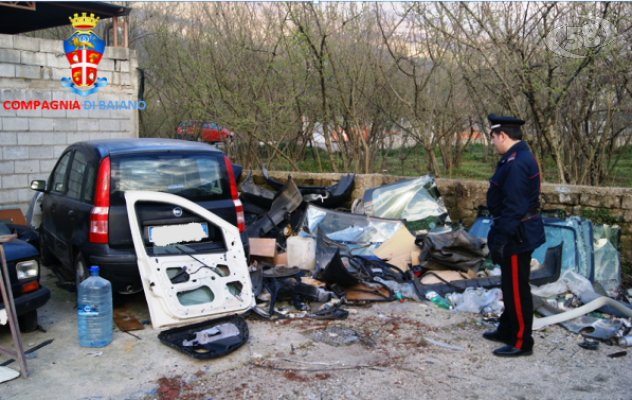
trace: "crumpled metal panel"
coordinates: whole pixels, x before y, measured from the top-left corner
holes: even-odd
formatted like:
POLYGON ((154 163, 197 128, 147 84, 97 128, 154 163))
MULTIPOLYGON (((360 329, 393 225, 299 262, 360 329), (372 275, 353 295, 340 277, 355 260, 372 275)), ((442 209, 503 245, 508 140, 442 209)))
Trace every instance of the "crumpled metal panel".
POLYGON ((384 218, 405 219, 407 228, 412 231, 431 229, 451 222, 447 209, 438 191, 433 175, 427 175, 418 178, 401 181, 366 190, 363 199, 363 208, 358 210, 359 213, 384 218))
POLYGON ((299 235, 309 237, 316 238, 318 229, 331 240, 340 244, 346 245, 350 252, 355 255, 370 255, 384 242, 393 236, 404 224, 404 220, 378 218, 369 216, 336 211, 309 205, 299 229, 299 235))

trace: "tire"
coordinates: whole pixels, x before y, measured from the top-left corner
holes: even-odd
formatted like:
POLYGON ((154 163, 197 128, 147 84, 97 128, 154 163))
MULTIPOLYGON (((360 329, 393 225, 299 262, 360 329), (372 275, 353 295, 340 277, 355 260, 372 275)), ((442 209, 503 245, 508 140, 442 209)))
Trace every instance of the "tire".
POLYGON ((40 234, 39 239, 39 244, 40 262, 44 265, 48 266, 57 263, 57 259, 56 258, 46 245, 43 234, 40 234))
POLYGON ((37 310, 33 310, 25 314, 18 316, 18 323, 20 331, 24 333, 32 332, 38 329, 38 317, 37 310))

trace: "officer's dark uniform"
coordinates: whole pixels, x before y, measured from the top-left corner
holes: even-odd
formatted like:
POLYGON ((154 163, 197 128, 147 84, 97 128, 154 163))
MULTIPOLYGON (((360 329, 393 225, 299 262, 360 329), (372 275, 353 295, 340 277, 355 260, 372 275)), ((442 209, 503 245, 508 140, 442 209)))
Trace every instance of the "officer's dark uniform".
MULTIPOLYGON (((524 141, 519 141, 506 152, 498 163, 496 171, 490 180, 490 184, 487 193, 487 205, 493 219, 493 224, 488 236, 488 246, 492 252, 494 247, 504 245, 503 260, 500 264, 502 276, 502 287, 505 310, 502 314, 497 332, 498 338, 507 344, 525 352, 531 352, 534 342, 532 336, 533 306, 529 283, 531 252, 546 242, 542 219, 539 213, 540 173, 537 162, 524 141)), ((488 117, 493 127, 500 125, 499 130, 504 126, 522 126, 524 121, 509 117, 497 117, 492 114, 488 117)))

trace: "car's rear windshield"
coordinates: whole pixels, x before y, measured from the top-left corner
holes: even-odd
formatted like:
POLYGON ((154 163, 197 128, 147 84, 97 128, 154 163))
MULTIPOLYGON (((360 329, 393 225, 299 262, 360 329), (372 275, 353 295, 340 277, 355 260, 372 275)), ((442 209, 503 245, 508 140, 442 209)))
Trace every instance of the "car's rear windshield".
POLYGON ((124 192, 132 190, 164 192, 179 195, 195 202, 231 199, 231 194, 225 166, 221 155, 206 153, 146 153, 141 154, 112 156, 111 161, 111 192, 110 201, 111 205, 125 205, 124 192))

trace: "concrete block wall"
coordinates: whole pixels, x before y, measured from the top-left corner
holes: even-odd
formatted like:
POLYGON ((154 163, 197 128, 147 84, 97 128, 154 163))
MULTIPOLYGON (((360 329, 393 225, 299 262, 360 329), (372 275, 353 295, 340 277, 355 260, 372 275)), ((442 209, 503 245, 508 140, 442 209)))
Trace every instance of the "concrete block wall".
POLYGON ((34 192, 28 188, 32 180, 47 179, 59 156, 69 144, 84 140, 138 137, 138 110, 86 110, 83 102, 137 101, 138 88, 137 61, 135 52, 128 49, 107 47, 99 64, 97 76, 107 78, 108 86, 99 89, 98 93, 86 96, 80 96, 70 92, 69 88, 61 87, 61 78, 72 76, 70 65, 64 53, 62 41, 32 38, 24 36, 0 34, 0 208, 19 207, 25 214, 34 192), (4 101, 76 101, 81 104, 82 110, 25 110, 5 109, 4 101))
MULTIPOLYGON (((601 222, 600 219, 607 219, 606 223, 617 223, 621 228, 621 240, 622 244, 621 255, 628 263, 632 264, 632 189, 628 188, 598 187, 550 184, 544 183, 542 187, 542 207, 546 209, 560 209, 566 211, 567 215, 576 215, 595 216, 594 221, 601 222)), ((472 181, 445 179, 437 179, 437 185, 453 220, 463 220, 467 227, 472 224, 476 218, 478 206, 486 204, 486 194, 489 183, 485 181, 472 181)), ((297 184, 307 185, 330 186, 339 180, 344 174, 327 174, 301 173, 282 171, 269 171, 269 176, 284 183, 289 173, 297 184)), ((353 192, 346 206, 350 208, 352 201, 363 195, 365 190, 371 188, 411 178, 405 177, 376 174, 357 174, 355 179, 353 192)), ((253 177, 256 183, 263 186, 266 184, 261 171, 253 171, 253 177)), ((242 171, 242 179, 247 175, 247 171, 242 171)))

